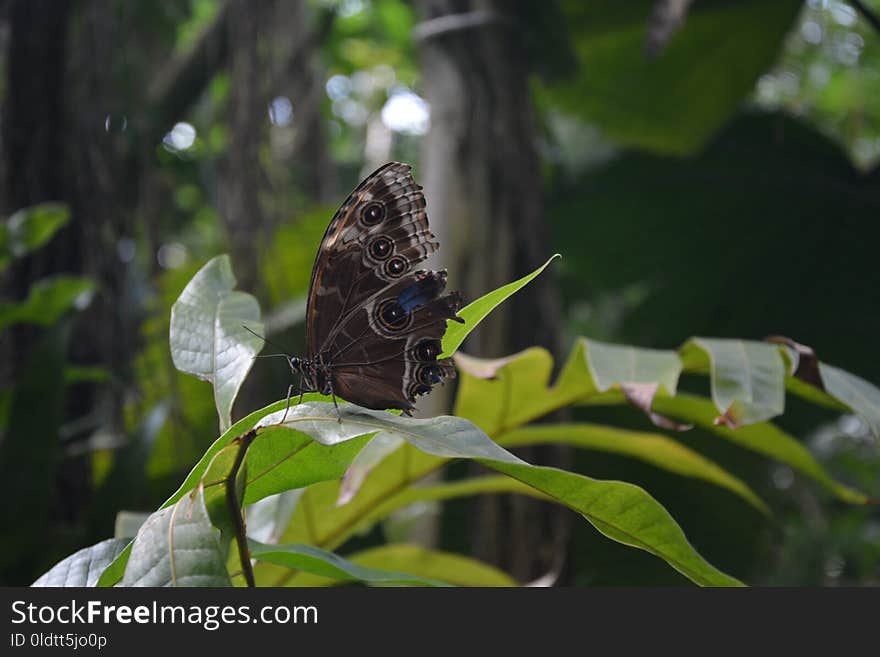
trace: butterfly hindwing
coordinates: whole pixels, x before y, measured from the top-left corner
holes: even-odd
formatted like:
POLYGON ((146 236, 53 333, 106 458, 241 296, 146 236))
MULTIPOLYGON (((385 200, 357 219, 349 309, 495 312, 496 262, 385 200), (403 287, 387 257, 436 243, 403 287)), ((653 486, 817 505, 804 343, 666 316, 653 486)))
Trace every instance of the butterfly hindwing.
POLYGON ((456 375, 450 359, 436 360, 442 350, 441 341, 449 319, 460 321, 455 314, 462 304, 458 292, 441 296, 446 282, 446 272, 418 271, 377 294, 343 325, 326 353, 333 368, 335 391, 345 399, 357 398, 359 404, 372 408, 399 408, 410 411, 417 397, 430 391, 432 386, 456 375))

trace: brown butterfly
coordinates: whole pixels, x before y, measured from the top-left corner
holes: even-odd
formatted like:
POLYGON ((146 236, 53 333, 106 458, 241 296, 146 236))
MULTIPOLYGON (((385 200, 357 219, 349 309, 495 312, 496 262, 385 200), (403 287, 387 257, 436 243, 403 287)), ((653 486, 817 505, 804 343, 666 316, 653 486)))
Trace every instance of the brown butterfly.
MULTIPOLYGON (((415 183, 409 165, 394 162, 384 165, 362 181, 334 215, 321 242, 311 276, 306 313, 307 358, 287 357, 292 371, 300 377, 299 396, 308 391, 332 396, 335 405, 337 395, 355 404, 373 409, 400 409, 409 415, 418 396, 428 393, 433 386, 456 375, 450 359, 437 360, 448 319, 463 322, 456 314, 462 304, 459 292, 441 296, 446 285, 447 271, 411 270, 439 247, 429 229, 422 187, 415 183)), ((288 392, 288 405, 295 386, 291 386, 288 392)))

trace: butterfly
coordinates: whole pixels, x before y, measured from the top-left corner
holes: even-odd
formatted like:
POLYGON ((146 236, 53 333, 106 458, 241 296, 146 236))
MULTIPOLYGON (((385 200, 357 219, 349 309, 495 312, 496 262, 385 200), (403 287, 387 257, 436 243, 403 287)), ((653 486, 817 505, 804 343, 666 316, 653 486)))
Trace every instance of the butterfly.
MULTIPOLYGON (((417 397, 429 393, 433 386, 455 376, 451 359, 438 359, 448 319, 464 323, 456 314, 463 302, 458 291, 443 295, 447 279, 447 271, 414 270, 415 266, 437 250, 439 245, 429 228, 422 187, 414 182, 410 165, 391 161, 364 179, 336 212, 321 241, 311 275, 306 312, 307 357, 287 357, 292 372, 300 377, 299 396, 310 391, 332 396, 335 405, 337 395, 354 404, 373 409, 399 409, 409 416, 417 397)), ((288 391, 288 409, 294 389, 293 384, 288 391)))

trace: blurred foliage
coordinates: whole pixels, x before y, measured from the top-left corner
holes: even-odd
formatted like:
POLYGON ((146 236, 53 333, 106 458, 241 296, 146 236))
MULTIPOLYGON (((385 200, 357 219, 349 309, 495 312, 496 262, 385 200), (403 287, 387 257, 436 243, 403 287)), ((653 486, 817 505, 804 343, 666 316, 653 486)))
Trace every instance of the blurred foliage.
POLYGON ((45 203, 20 210, 4 221, 0 222, 0 272, 15 258, 21 257, 45 244, 62 227, 70 220, 69 208, 61 204, 45 203))
MULTIPOLYGON (((875 291, 880 287, 874 255, 880 199, 880 36, 845 0, 696 1, 665 48, 653 58, 644 51, 653 2, 525 2, 507 5, 519 25, 531 68, 548 224, 563 258, 558 264, 567 340, 577 336, 669 348, 692 334, 759 338, 782 333, 817 348, 819 357, 874 381, 880 380, 875 338, 880 327, 875 291)), ((0 389, 0 427, 5 496, 34 491, 27 518, 9 516, 20 539, 3 546, 0 582, 26 584, 60 557, 111 534, 116 509, 155 509, 202 455, 217 431, 211 387, 174 369, 168 349, 170 307, 201 264, 229 247, 219 209, 229 132, 230 75, 221 68, 188 111, 162 127, 159 141, 144 145, 151 163, 150 207, 118 241, 119 256, 128 264, 137 334, 132 381, 125 381, 125 436, 97 425, 75 451, 63 443, 64 399, 88 381, 110 386, 118 376, 91 362, 68 363, 68 315, 90 299, 89 283, 36 281, 0 307, 0 321, 38 321, 5 328, 37 332, 27 371, 57 372, 0 389), (64 510, 63 464, 83 457, 90 463, 86 512, 64 510), (46 440, 13 446, 8 427, 26 427, 46 440), (7 465, 9 450, 31 450, 18 470, 7 465), (46 399, 47 412, 33 414, 34 399, 46 399)), ((876 510, 846 506, 790 467, 747 453, 702 427, 673 439, 723 467, 767 502, 775 515, 770 522, 727 491, 680 477, 635 459, 601 450, 579 451, 572 469, 641 485, 665 506, 712 561, 755 582, 778 584, 876 584, 880 575, 880 534, 876 510)), ((387 157, 416 162, 430 111, 419 97, 419 44, 411 37, 419 19, 405 0, 310 0, 310 18, 332 11, 329 31, 318 47, 321 123, 338 180, 331 195, 339 202, 370 165, 367 144, 378 134, 388 141, 387 157)), ((282 86, 271 92, 291 102, 287 123, 266 111, 261 150, 269 231, 259 239, 258 290, 273 342, 292 354, 303 348, 303 328, 297 320, 318 242, 334 210, 305 183, 311 162, 291 158, 304 100, 282 86)), ((133 34, 123 36, 125 85, 117 102, 124 108, 161 54, 189 55, 222 7, 222 0, 137 1, 120 10, 133 34)), ((851 415, 841 418, 789 398, 781 426, 802 441, 830 476, 879 498, 877 444, 851 415)), ((600 538, 584 522, 574 530, 570 579, 578 584, 680 583, 684 581, 660 561, 600 538)), ((47 204, 0 225, 0 270, 42 246, 69 220, 66 209, 47 204)), ((475 518, 469 499, 445 503, 439 548, 466 553, 475 518)), ((654 432, 643 413, 623 407, 575 409, 573 419, 654 432)), ((261 399, 284 396, 290 374, 282 359, 266 359, 253 368, 261 399)), ((108 113, 107 131, 133 142, 133 110, 108 113)), ((378 539, 375 532, 351 540, 367 566, 378 539)), ((684 377, 682 390, 705 394, 705 381, 684 377)), ((238 418, 259 405, 245 394, 234 412, 238 418)), ((91 416, 97 409, 76 407, 74 415, 91 416)), ((865 3, 880 12, 880 0, 865 3)))
MULTIPOLYGON (((842 0, 807 0, 797 24, 787 37, 783 53, 776 66, 760 78, 754 94, 754 102, 761 107, 784 110, 813 124, 844 146, 858 167, 866 170, 880 162, 880 45, 876 30, 864 20, 853 6, 842 0)), ((880 14, 880 1, 865 0, 865 5, 880 14)))
POLYGON ((577 74, 548 88, 550 100, 561 111, 572 113, 598 126, 605 135, 625 145, 637 146, 659 152, 682 154, 696 151, 735 113, 738 102, 752 89, 755 79, 772 64, 783 36, 790 27, 799 5, 799 0, 746 0, 739 2, 704 0, 694 4, 684 25, 659 56, 647 56, 645 46, 652 0, 618 2, 612 0, 601 2, 562 2, 567 28, 571 30, 579 63, 577 74))

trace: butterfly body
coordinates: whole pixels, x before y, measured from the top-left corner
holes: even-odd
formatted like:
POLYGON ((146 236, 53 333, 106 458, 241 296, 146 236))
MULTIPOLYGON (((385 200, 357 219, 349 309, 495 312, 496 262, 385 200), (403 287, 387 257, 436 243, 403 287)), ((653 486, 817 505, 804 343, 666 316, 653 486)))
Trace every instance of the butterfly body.
POLYGON ((340 397, 367 408, 413 410, 416 398, 456 373, 449 359, 438 360, 447 320, 462 321, 456 314, 462 303, 458 292, 444 295, 446 271, 413 270, 439 247, 429 229, 422 188, 414 182, 409 165, 391 162, 367 177, 336 212, 321 242, 310 281, 306 315, 308 357, 289 359, 291 370, 301 378, 300 392, 315 392, 340 397))

